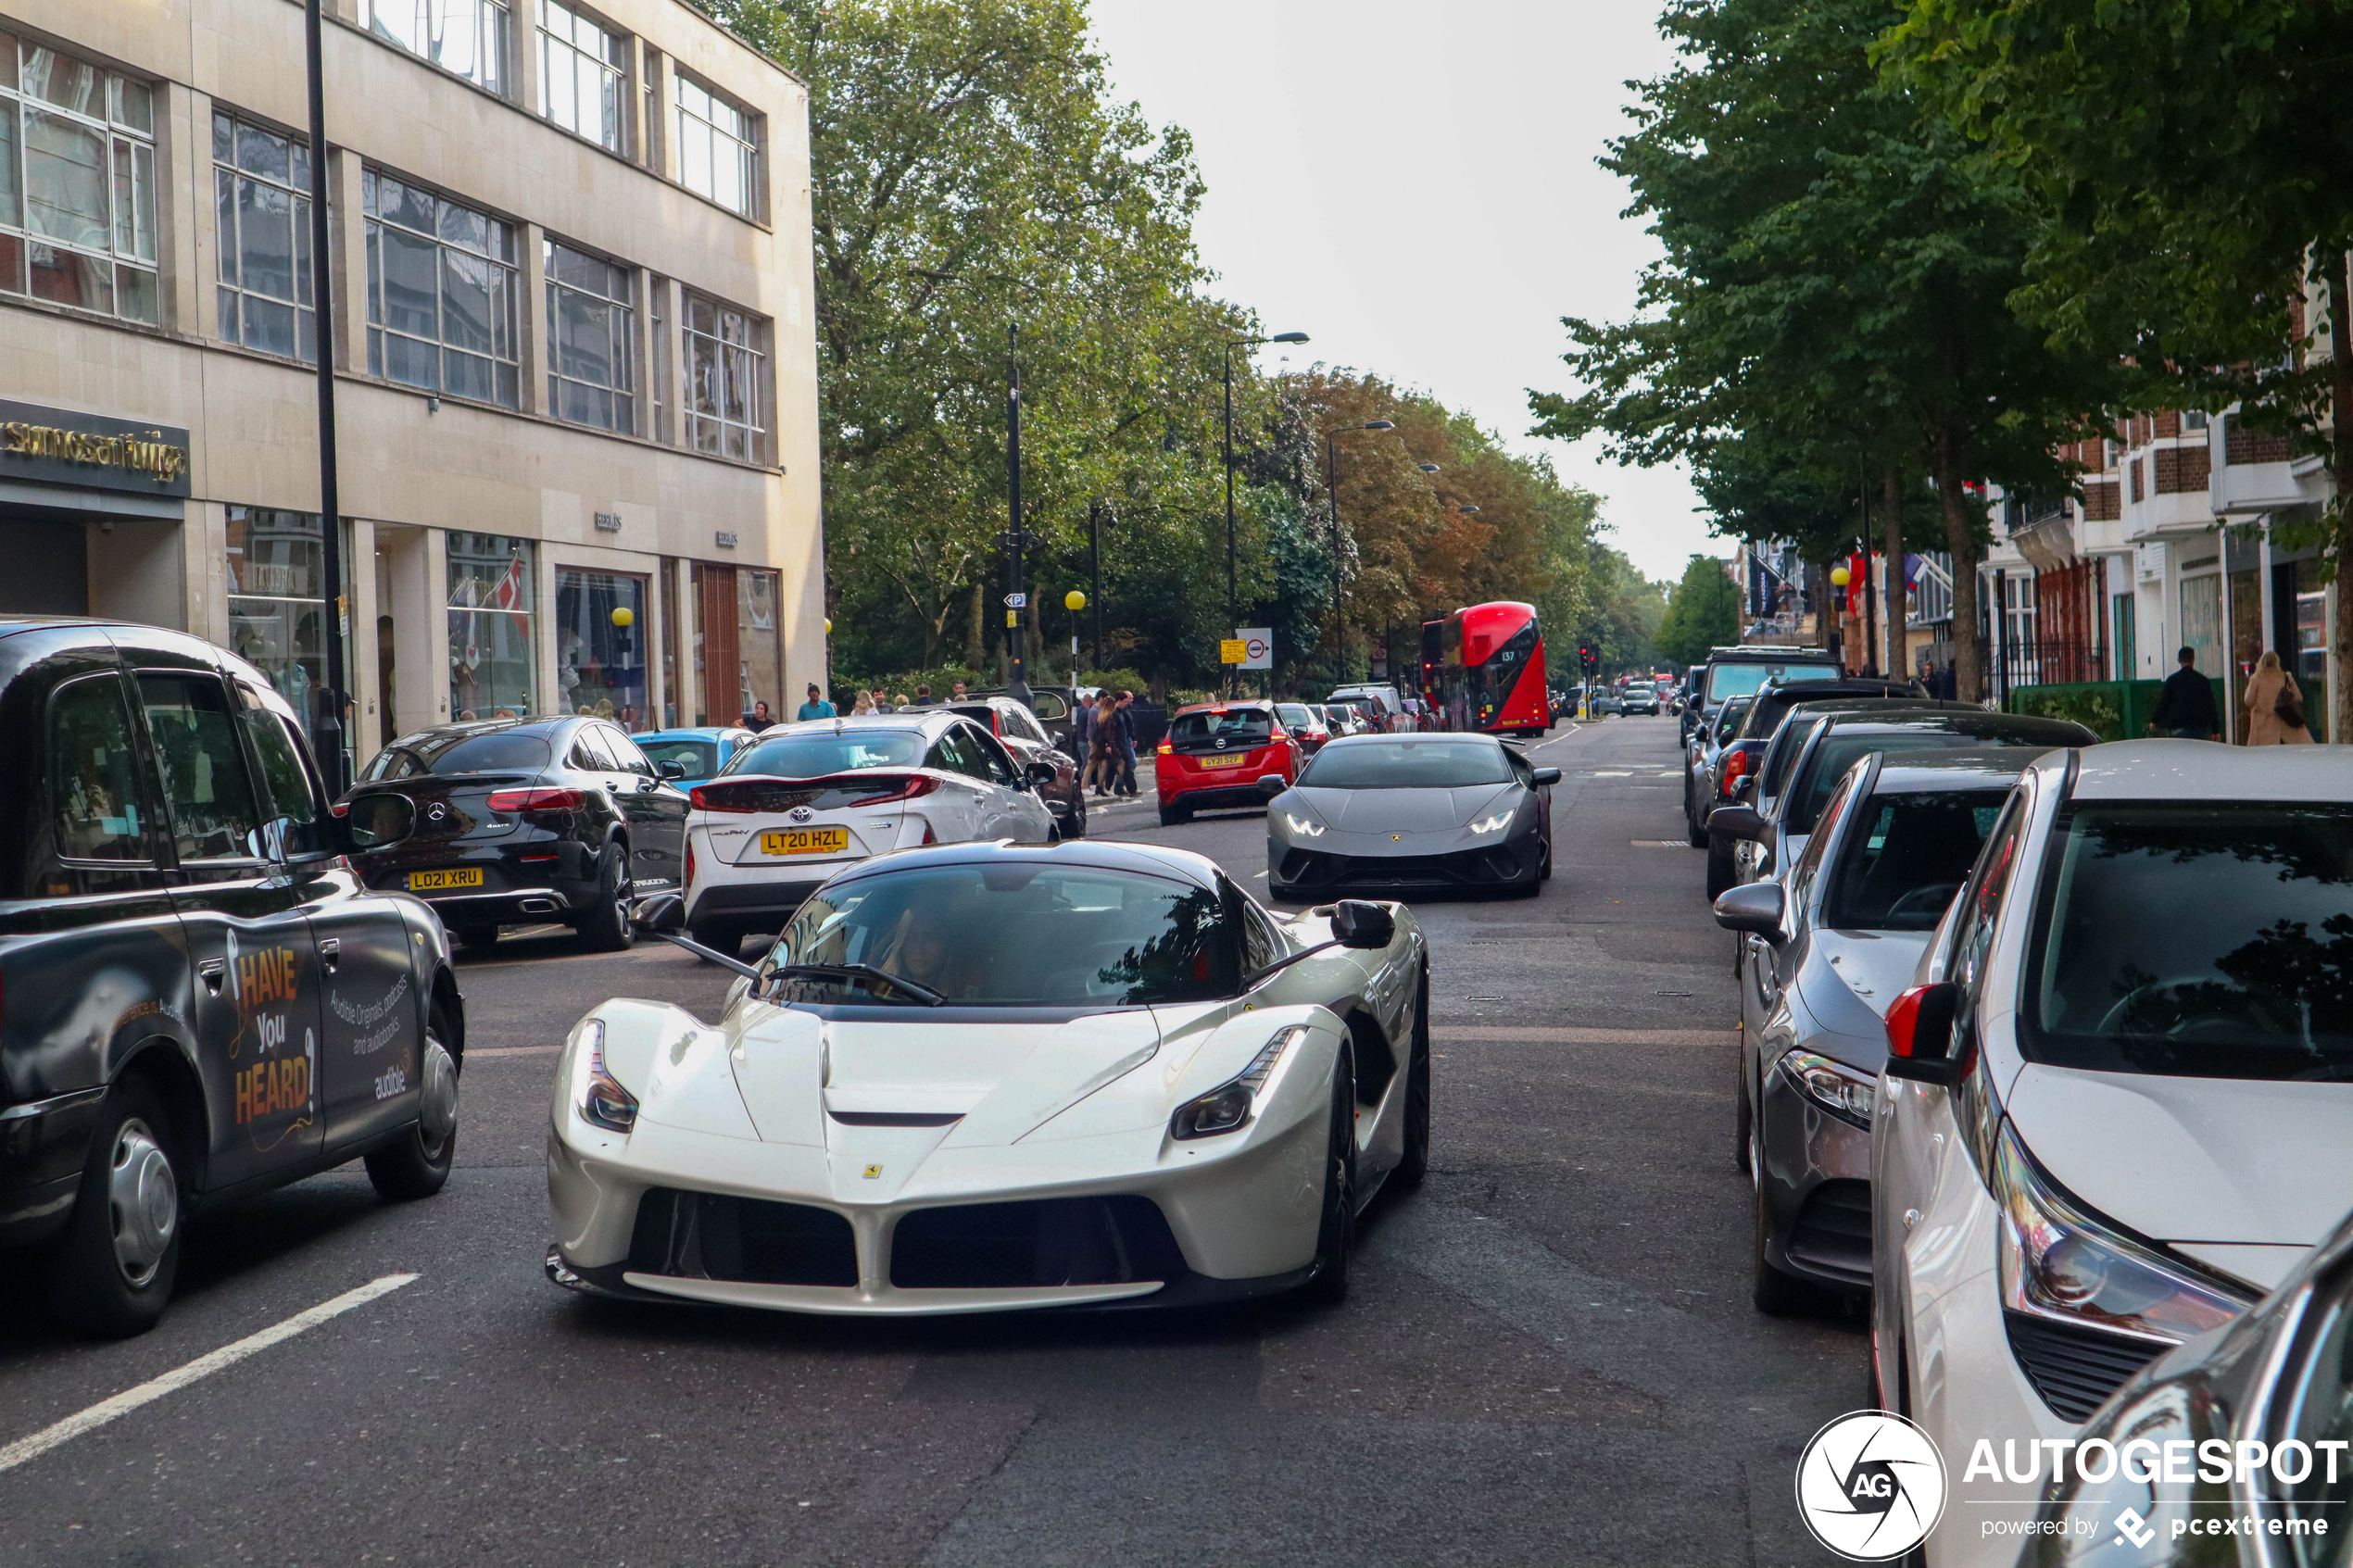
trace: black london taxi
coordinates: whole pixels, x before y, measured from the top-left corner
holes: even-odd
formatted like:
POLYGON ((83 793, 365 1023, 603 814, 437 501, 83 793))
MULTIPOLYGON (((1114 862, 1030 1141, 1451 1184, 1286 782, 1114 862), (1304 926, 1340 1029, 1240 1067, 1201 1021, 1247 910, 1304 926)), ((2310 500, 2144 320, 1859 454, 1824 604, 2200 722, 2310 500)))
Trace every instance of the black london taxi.
POLYGON ((430 902, 462 946, 481 948, 496 942, 502 923, 546 922, 570 924, 589 951, 625 949, 634 940, 630 915, 638 901, 683 888, 686 826, 692 801, 674 783, 688 771, 680 761, 655 764, 617 724, 593 716, 467 721, 396 738, 368 763, 346 803, 395 796, 413 806, 416 828, 404 841, 354 857, 370 887, 412 893, 430 902))
POLYGON ((465 1019, 443 924, 423 902, 365 888, 347 857, 406 836, 412 809, 397 797, 339 810, 328 805, 295 711, 253 666, 197 638, 153 627, 54 617, 0 616, 0 1245, 36 1272, 62 1322, 104 1336, 139 1334, 157 1322, 170 1295, 185 1216, 359 1158, 385 1198, 423 1198, 442 1187, 453 1160, 465 1019))

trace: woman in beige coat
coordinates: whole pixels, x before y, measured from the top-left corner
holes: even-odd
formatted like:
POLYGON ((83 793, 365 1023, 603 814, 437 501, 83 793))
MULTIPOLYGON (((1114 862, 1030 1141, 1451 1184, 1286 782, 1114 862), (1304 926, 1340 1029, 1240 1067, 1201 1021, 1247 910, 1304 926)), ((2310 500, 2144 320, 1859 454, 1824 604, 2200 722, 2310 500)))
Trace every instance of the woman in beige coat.
POLYGON ((2255 746, 2276 745, 2312 744, 2313 737, 2308 725, 2290 726, 2275 710, 2282 690, 2300 704, 2302 695, 2292 676, 2284 670, 2276 651, 2266 650, 2249 680, 2244 695, 2245 709, 2249 719, 2248 746, 2255 746))

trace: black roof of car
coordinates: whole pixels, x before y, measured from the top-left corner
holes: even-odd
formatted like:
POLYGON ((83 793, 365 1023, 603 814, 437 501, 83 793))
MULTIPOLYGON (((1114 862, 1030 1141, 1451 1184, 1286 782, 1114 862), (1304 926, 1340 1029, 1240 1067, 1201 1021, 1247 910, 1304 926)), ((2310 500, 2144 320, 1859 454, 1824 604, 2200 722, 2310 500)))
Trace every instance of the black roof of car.
POLYGON ((1823 724, 1843 734, 1856 732, 1895 734, 1929 730, 1965 734, 2014 737, 2031 742, 2047 738, 2053 746, 2097 744, 2097 735, 2073 721, 1994 712, 1963 704, 1954 704, 1940 709, 1920 709, 1890 714, 1869 710, 1831 714, 1823 724))

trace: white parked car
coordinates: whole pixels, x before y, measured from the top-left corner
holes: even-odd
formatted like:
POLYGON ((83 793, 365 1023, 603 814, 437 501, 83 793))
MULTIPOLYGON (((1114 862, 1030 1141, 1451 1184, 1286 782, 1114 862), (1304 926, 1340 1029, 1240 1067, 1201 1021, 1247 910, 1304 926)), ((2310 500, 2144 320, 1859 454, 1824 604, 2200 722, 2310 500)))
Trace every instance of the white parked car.
MULTIPOLYGON (((1872 1108, 1873 1377, 1881 1403, 1919 1424, 1958 1474, 1977 1445, 2066 1438, 2133 1373, 2170 1348, 2231 1321, 2287 1275, 2353 1205, 2353 758, 2342 747, 2248 749, 2159 739, 2047 753, 2026 770, 1913 978, 1887 1012, 1890 1054, 1872 1108)), ((2010 1562, 2020 1540, 1982 1522, 2030 1518, 2041 1486, 2004 1474, 1969 1476, 1926 1550, 1934 1564, 2010 1562)))
POLYGON ((777 932, 812 892, 844 867, 905 847, 978 840, 1047 843, 1059 836, 1054 817, 1037 792, 1042 777, 973 721, 944 709, 804 721, 772 727, 716 776, 691 790, 684 895, 686 923, 698 943, 732 957, 747 934, 777 932))
MULTIPOLYGON (((1189 1304, 1304 1288, 1329 1301, 1345 1293, 1355 1216, 1383 1183, 1415 1185, 1427 1169, 1429 1095, 1427 945, 1403 906, 1347 901, 1290 919, 1268 913, 1206 858, 1154 846, 1075 840, 1052 847, 975 844, 910 850, 842 872, 811 898, 712 1024, 664 1003, 613 998, 573 1029, 555 1079, 547 1169, 555 1236, 546 1268, 559 1285, 631 1298, 878 1316, 1074 1306, 1189 1304)), ((661 930, 672 914, 648 905, 645 923, 661 930)))

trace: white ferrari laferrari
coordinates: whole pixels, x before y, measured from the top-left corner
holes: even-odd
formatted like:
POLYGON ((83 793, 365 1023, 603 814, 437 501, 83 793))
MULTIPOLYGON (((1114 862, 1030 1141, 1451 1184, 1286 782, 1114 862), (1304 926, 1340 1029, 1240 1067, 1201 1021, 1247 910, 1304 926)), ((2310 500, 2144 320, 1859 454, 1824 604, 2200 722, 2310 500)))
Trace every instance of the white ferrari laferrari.
MULTIPOLYGON (((1289 917, 1268 913, 1206 858, 1155 846, 1076 841, 1052 846, 968 844, 907 850, 844 871, 812 896, 758 965, 746 965, 716 1024, 669 1005, 617 997, 595 1008, 570 1032, 555 1080, 547 1167, 555 1237, 546 1266, 554 1282, 587 1293, 826 1313, 899 1315, 1017 1309, 1194 1304, 1303 1288, 1327 1301, 1345 1295, 1355 1218, 1381 1185, 1416 1186, 1427 1169, 1429 1125, 1427 944, 1411 912, 1400 905, 1343 900, 1289 917)), ((666 935, 679 911, 668 895, 645 906, 640 922, 666 935)))

